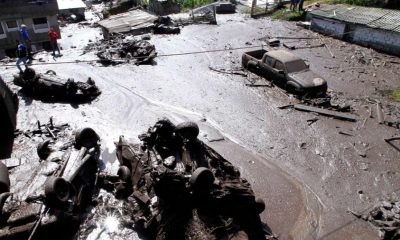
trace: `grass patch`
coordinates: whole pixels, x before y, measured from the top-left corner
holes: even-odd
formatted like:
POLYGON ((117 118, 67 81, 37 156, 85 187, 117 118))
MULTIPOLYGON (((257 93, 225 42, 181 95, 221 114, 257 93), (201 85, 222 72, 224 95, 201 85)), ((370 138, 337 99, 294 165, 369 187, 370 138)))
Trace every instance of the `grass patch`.
POLYGON ((278 20, 295 21, 300 21, 304 20, 306 16, 306 12, 302 11, 289 11, 286 9, 281 9, 273 14, 271 18, 274 20, 278 20))
POLYGON ((398 90, 395 90, 391 93, 390 98, 392 101, 400 102, 400 89, 396 89, 398 90))
POLYGON ((193 9, 191 8, 195 8, 210 4, 215 2, 215 0, 177 0, 177 1, 181 6, 183 11, 187 11, 193 9))

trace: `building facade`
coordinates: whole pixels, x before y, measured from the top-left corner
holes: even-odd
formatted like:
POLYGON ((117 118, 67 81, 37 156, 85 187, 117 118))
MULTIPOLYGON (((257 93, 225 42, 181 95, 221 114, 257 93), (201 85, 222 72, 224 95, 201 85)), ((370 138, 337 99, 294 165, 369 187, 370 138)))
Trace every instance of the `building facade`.
POLYGON ((14 54, 16 46, 16 40, 20 40, 20 29, 22 24, 26 25, 31 40, 32 48, 32 52, 41 49, 49 41, 48 36, 48 32, 52 26, 60 34, 57 17, 58 9, 57 0, 0 0, 0 59, 6 55, 12 56, 14 54))
POLYGON ((309 18, 311 18, 311 29, 318 32, 325 34, 332 37, 341 39, 367 47, 368 47, 394 55, 400 56, 400 11, 375 8, 358 7, 339 5, 330 5, 320 9, 309 12, 309 18))

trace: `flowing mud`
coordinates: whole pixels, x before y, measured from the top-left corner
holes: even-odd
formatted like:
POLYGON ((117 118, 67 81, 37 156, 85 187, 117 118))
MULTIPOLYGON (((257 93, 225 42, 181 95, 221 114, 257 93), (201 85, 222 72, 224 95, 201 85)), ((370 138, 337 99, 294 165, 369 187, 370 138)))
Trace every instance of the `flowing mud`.
MULTIPOLYGON (((319 35, 297 27, 291 23, 261 19, 253 19, 241 14, 217 16, 218 25, 195 25, 185 26, 179 35, 152 35, 150 42, 155 45, 159 55, 219 49, 228 49, 227 51, 165 57, 157 57, 153 65, 136 66, 129 64, 108 67, 80 62, 72 64, 39 65, 33 67, 39 71, 53 70, 62 77, 86 80, 89 75, 103 92, 98 98, 89 104, 74 105, 40 102, 29 98, 20 93, 20 109, 18 115, 18 128, 24 129, 34 125, 37 120, 45 121, 52 115, 56 121, 69 122, 72 128, 91 126, 98 132, 102 140, 103 158, 105 171, 115 172, 117 168, 113 142, 121 135, 134 139, 159 118, 165 116, 176 122, 187 120, 196 121, 200 126, 200 137, 233 163, 251 183, 256 193, 266 201, 266 210, 261 217, 281 239, 378 239, 377 235, 367 223, 355 218, 346 210, 363 211, 371 207, 379 198, 397 189, 396 183, 400 180, 398 153, 382 139, 399 133, 396 129, 377 124, 376 119, 368 117, 376 99, 384 103, 385 112, 396 118, 399 105, 388 102, 381 90, 399 88, 397 65, 389 62, 392 57, 336 40, 324 38, 335 55, 334 59, 326 48, 301 49, 294 52, 310 62, 312 70, 326 78, 332 94, 350 104, 353 110, 362 120, 352 123, 292 110, 279 110, 279 106, 296 103, 297 99, 287 95, 280 88, 250 88, 244 84, 258 77, 249 73, 247 77, 211 71, 209 67, 229 69, 240 68, 241 55, 245 50, 229 50, 229 48, 260 45, 264 43, 258 39, 268 36, 315 36, 318 43, 319 35), (378 65, 365 61, 370 55, 387 63, 378 65), (316 122, 309 124, 308 119, 317 118, 316 122), (340 131, 350 133, 344 136, 340 131)), ((61 42, 63 57, 53 59, 49 53, 41 53, 37 56, 48 62, 84 60, 97 59, 93 52, 82 54, 84 48, 89 42, 101 38, 100 29, 76 24, 71 24, 62 29, 63 38, 61 42)), ((2 72, 2 77, 10 83, 17 68, 10 67, 2 72)), ((313 44, 297 40, 296 44, 313 44)), ((12 86, 18 92, 18 87, 12 86)))

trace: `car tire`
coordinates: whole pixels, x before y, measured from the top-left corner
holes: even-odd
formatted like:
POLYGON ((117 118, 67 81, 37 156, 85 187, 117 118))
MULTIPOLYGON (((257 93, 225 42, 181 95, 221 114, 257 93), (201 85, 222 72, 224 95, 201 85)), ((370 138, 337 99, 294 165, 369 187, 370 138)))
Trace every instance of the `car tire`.
POLYGON ((193 173, 189 181, 191 185, 195 190, 199 190, 203 191, 208 190, 210 189, 214 182, 215 178, 212 172, 207 168, 203 167, 198 167, 193 173))
POLYGON ((264 211, 266 206, 265 205, 264 199, 263 201, 261 198, 257 198, 255 201, 255 205, 257 213, 260 214, 264 211))
POLYGON ((71 188, 71 187, 70 183, 64 179, 60 177, 56 177, 52 176, 53 177, 50 177, 46 180, 44 188, 45 192, 45 203, 52 207, 60 207, 66 204, 70 196, 71 188))
POLYGON ((56 72, 53 70, 48 70, 47 69, 46 74, 51 74, 55 76, 56 76, 56 72))
POLYGON ((47 140, 42 142, 37 145, 37 153, 40 159, 43 160, 47 159, 47 158, 49 154, 49 146, 48 148, 50 141, 51 140, 47 140))
POLYGON ((88 149, 89 149, 97 146, 100 139, 96 132, 91 128, 84 128, 82 129, 77 131, 76 135, 75 136, 75 145, 79 150, 82 146, 88 149))
POLYGON ((297 85, 290 82, 288 83, 287 83, 285 88, 287 92, 294 94, 301 92, 299 91, 299 87, 297 85))
POLYGON ((119 176, 120 180, 121 180, 126 183, 130 183, 131 181, 131 173, 130 169, 126 166, 121 166, 118 170, 117 175, 119 176))
POLYGON ((0 162, 0 194, 5 192, 9 192, 10 190, 10 181, 8 169, 6 165, 2 162, 0 162))
POLYGON ((196 139, 199 134, 199 129, 198 125, 194 122, 188 121, 189 122, 184 122, 177 125, 175 131, 177 133, 183 138, 188 140, 191 141, 196 139))

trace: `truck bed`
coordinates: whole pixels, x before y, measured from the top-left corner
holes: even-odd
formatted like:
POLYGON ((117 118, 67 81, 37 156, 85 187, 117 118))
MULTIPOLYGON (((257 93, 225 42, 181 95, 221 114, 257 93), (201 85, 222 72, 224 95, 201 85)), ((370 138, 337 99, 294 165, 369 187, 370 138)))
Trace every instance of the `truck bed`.
POLYGON ((242 66, 246 68, 247 68, 248 62, 251 60, 256 61, 260 61, 263 57, 267 50, 263 49, 258 49, 260 50, 251 51, 243 53, 242 58, 242 66))

